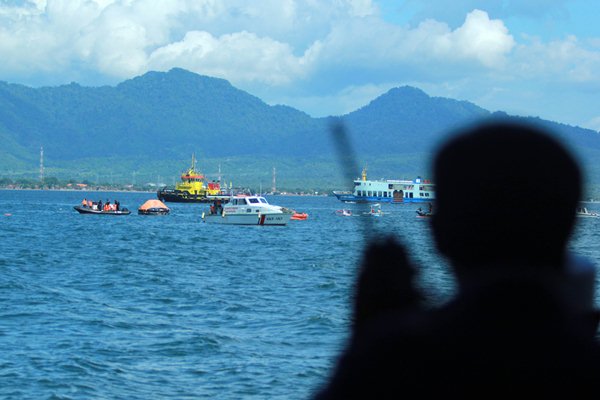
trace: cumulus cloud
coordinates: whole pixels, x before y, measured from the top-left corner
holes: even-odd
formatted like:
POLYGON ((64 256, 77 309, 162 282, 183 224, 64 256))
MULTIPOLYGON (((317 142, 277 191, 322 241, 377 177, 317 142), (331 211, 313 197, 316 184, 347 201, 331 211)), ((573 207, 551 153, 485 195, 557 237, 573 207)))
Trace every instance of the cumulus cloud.
POLYGON ((455 31, 450 34, 451 50, 465 57, 471 57, 477 60, 487 67, 494 67, 503 62, 506 54, 515 46, 514 40, 501 20, 490 20, 486 12, 478 10, 475 10, 468 14, 464 24, 455 31))
POLYGON ((444 23, 428 19, 413 30, 385 23, 379 16, 377 8, 371 0, 348 0, 326 3, 307 0, 267 0, 248 3, 241 0, 216 1, 172 0, 164 3, 146 0, 40 0, 26 5, 0 8, 10 23, 4 23, 0 29, 0 53, 6 61, 0 71, 22 73, 25 64, 30 72, 57 72, 82 65, 101 74, 122 79, 131 77, 152 69, 164 70, 177 66, 239 82, 260 82, 272 85, 287 85, 295 79, 305 79, 322 64, 328 66, 355 64, 370 69, 375 61, 386 66, 420 59, 423 63, 432 61, 476 61, 487 67, 497 66, 515 43, 500 20, 490 20, 485 12, 476 10, 469 13, 463 25, 453 31, 444 23), (293 36, 300 33, 304 39, 293 36))
MULTIPOLYGON (((394 24, 380 12, 385 0, 164 0, 11 0, 0 5, 0 80, 38 85, 64 83, 74 80, 87 85, 114 83, 153 70, 166 70, 178 66, 199 73, 223 78, 271 103, 306 104, 304 110, 314 114, 329 114, 368 102, 367 97, 392 86, 417 82, 437 95, 462 94, 461 98, 484 99, 490 104, 501 95, 507 98, 515 92, 507 86, 531 86, 529 93, 536 93, 530 82, 599 87, 600 52, 598 43, 572 36, 545 41, 541 38, 511 32, 503 18, 513 15, 535 18, 531 10, 540 10, 540 0, 521 2, 461 0, 452 5, 452 16, 446 17, 447 7, 439 7, 439 0, 424 3, 408 0, 398 7, 405 11, 411 7, 418 10, 411 24, 394 24)), ((564 12, 565 0, 552 0, 542 14, 546 16, 564 12)))
POLYGON ((320 64, 329 68, 339 65, 346 67, 352 65, 359 69, 384 71, 399 70, 412 75, 403 79, 413 79, 427 70, 444 77, 448 71, 455 70, 454 74, 464 73, 464 68, 500 68, 515 45, 514 40, 501 20, 491 20, 485 11, 475 10, 467 15, 463 25, 452 31, 446 23, 433 20, 424 21, 414 28, 393 25, 374 17, 341 21, 334 26, 331 32, 322 42, 320 64), (444 65, 443 70, 438 67, 444 65))
POLYGON ((166 70, 178 66, 207 75, 226 78, 236 82, 260 82, 271 85, 279 85, 286 84, 305 73, 303 66, 310 63, 311 55, 310 51, 300 57, 294 56, 292 48, 288 45, 269 38, 262 38, 252 33, 244 31, 215 37, 207 32, 197 31, 187 33, 181 41, 167 45, 157 49, 151 54, 148 65, 151 69, 166 70))
POLYGON ((449 7, 448 0, 405 0, 402 5, 402 11, 410 14, 412 24, 416 25, 424 20, 433 19, 446 22, 452 27, 458 27, 463 23, 465 15, 475 9, 483 9, 495 18, 504 19, 515 17, 543 21, 568 18, 567 4, 574 0, 524 0, 518 1, 496 0, 454 0, 449 7))
POLYGON ((0 5, 0 57, 7 61, 0 66, 0 74, 7 76, 23 76, 45 73, 65 74, 69 69, 83 68, 104 76, 122 79, 131 77, 153 68, 188 67, 197 72, 217 75, 234 81, 253 81, 271 84, 285 84, 298 77, 307 75, 303 69, 320 46, 313 43, 328 32, 330 21, 348 18, 360 18, 378 12, 371 0, 340 0, 329 2, 316 2, 312 0, 264 0, 252 2, 241 0, 173 0, 161 2, 150 0, 37 0, 33 2, 21 2, 17 5, 0 5))
POLYGON ((600 52, 593 41, 588 44, 582 42, 572 34, 563 39, 543 42, 538 38, 532 38, 525 44, 519 46, 514 60, 515 70, 521 78, 551 80, 556 83, 564 82, 573 83, 583 83, 589 85, 593 85, 597 88, 600 84, 600 79, 597 72, 600 68, 600 52))

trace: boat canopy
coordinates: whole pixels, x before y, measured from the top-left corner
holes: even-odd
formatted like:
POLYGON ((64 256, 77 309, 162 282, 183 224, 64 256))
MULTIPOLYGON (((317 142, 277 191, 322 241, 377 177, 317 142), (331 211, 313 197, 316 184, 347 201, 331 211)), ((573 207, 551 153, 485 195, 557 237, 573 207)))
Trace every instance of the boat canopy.
POLYGON ((143 205, 139 207, 139 210, 160 209, 169 209, 162 201, 155 199, 151 199, 146 201, 143 205))

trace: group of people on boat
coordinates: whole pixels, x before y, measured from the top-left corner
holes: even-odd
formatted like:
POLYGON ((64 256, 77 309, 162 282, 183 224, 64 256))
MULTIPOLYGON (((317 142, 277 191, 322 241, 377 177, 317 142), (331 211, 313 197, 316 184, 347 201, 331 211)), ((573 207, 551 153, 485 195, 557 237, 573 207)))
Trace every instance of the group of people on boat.
POLYGON ((112 203, 108 199, 104 204, 101 199, 97 202, 84 198, 81 203, 82 208, 88 208, 93 210, 104 211, 120 211, 120 203, 117 199, 112 203))
POLYGON ((210 206, 210 214, 215 215, 222 214, 223 210, 222 204, 220 200, 216 200, 210 206))
POLYGON ((428 203, 428 210, 424 212, 420 206, 416 212, 418 215, 419 216, 431 216, 433 213, 433 205, 430 203, 428 203))
POLYGON ((380 204, 373 204, 370 209, 369 214, 373 216, 379 216, 383 215, 380 204))

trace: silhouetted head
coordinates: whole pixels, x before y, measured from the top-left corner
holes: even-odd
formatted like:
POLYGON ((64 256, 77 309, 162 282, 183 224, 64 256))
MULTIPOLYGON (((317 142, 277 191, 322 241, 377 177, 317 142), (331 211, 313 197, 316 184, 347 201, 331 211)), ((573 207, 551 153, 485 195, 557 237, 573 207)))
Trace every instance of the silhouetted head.
POLYGON ((568 241, 574 225, 576 207, 581 195, 581 172, 575 159, 559 142, 537 127, 509 121, 487 123, 473 127, 451 139, 440 148, 434 159, 433 172, 436 185, 436 210, 432 221, 434 233, 439 250, 459 269, 466 271, 474 267, 491 264, 546 266, 556 267, 562 263, 568 241))

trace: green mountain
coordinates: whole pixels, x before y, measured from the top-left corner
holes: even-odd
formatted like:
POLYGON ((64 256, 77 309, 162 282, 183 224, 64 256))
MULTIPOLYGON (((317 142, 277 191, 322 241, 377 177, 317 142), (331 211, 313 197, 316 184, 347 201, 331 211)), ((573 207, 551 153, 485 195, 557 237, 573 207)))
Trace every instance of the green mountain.
MULTIPOLYGON (((429 156, 441 139, 466 123, 491 116, 499 116, 468 102, 430 96, 413 87, 394 88, 358 110, 340 117, 314 118, 290 107, 280 105, 270 106, 258 98, 236 88, 225 80, 202 76, 180 69, 173 69, 167 73, 150 72, 115 86, 83 87, 75 83, 56 87, 33 88, 0 82, 0 178, 39 177, 40 147, 44 147, 44 165, 47 176, 106 182, 148 182, 174 184, 195 153, 201 170, 214 180, 220 171, 224 181, 243 186, 270 188, 275 167, 278 189, 330 189, 344 186, 344 165, 338 162, 336 142, 330 131, 334 121, 342 121, 355 154, 355 166, 368 165, 370 177, 409 178, 427 174, 429 156)), ((535 122, 548 126, 572 146, 591 168, 588 174, 591 182, 600 184, 600 170, 594 169, 592 161, 600 152, 600 138, 597 132, 537 119, 535 122)))

